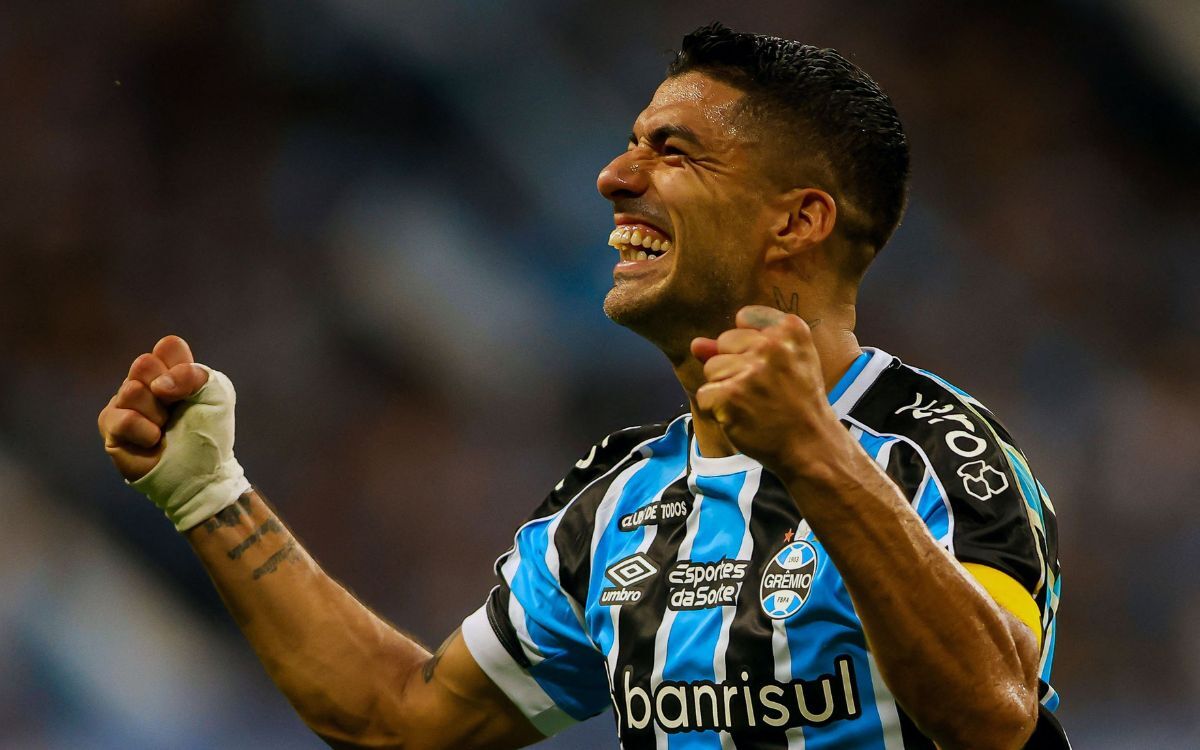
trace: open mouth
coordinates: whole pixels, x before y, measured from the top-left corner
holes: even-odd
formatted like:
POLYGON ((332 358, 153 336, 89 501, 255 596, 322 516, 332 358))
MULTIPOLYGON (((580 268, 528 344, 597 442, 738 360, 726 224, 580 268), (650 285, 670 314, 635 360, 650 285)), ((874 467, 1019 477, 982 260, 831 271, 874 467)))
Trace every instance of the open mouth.
POLYGON ((658 259, 670 251, 672 247, 672 241, 657 228, 643 224, 623 224, 617 226, 610 234, 608 244, 617 249, 623 262, 633 262, 658 259))

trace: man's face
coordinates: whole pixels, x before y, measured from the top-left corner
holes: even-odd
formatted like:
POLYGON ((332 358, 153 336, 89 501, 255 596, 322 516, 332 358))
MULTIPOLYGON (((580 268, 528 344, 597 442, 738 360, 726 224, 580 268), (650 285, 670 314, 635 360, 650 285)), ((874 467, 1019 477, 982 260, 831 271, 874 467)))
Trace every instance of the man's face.
POLYGON ((635 122, 629 148, 600 171, 597 186, 602 195, 613 203, 615 227, 611 242, 621 254, 614 270, 614 286, 605 299, 605 313, 614 321, 632 329, 668 351, 686 347, 692 336, 727 328, 739 306, 757 301, 761 293, 759 278, 765 249, 771 238, 766 202, 772 194, 759 162, 763 146, 737 116, 743 94, 735 88, 696 72, 665 80, 635 122), (651 246, 633 246, 638 240, 651 246))

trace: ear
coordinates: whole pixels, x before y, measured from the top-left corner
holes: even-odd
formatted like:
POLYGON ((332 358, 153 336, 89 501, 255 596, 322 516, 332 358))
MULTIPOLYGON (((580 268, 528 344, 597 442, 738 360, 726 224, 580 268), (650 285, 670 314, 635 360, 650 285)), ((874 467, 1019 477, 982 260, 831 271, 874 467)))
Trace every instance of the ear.
POLYGON ((837 216, 836 202, 830 194, 817 188, 808 187, 792 189, 777 199, 779 211, 772 227, 773 241, 767 253, 766 262, 770 263, 794 258, 820 244, 832 234, 837 216))

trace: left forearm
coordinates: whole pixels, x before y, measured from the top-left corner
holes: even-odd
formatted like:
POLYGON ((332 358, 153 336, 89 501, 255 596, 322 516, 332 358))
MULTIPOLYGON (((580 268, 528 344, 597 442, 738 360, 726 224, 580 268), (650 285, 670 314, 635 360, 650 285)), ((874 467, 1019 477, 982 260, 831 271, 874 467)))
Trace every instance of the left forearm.
POLYGON ((1011 625, 1010 617, 934 539, 899 489, 844 431, 821 461, 787 477, 785 481, 801 512, 839 570, 855 606, 880 672, 904 710, 946 750, 968 744, 972 747, 1019 747, 1036 719, 1036 677, 1026 665, 1036 664, 1036 640, 1027 627, 1011 625))
POLYGON ((1036 722, 1036 684, 1037 646, 1031 630, 1011 619, 934 540, 921 519, 889 478, 850 435, 826 398, 831 384, 814 343, 812 326, 797 316, 760 306, 746 306, 737 312, 735 329, 724 331, 717 339, 695 338, 690 350, 703 364, 704 383, 693 394, 697 441, 703 443, 703 421, 715 422, 728 443, 757 460, 781 479, 838 570, 852 599, 881 674, 906 713, 943 748, 1013 748, 1021 746, 1036 722))

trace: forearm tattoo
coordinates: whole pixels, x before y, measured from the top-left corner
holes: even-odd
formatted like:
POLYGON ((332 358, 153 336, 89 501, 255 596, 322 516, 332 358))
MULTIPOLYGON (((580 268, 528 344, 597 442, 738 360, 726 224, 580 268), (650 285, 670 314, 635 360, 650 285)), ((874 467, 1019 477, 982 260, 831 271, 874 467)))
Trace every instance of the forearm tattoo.
POLYGON ((298 554, 296 542, 292 539, 288 539, 284 547, 273 554, 261 565, 253 570, 252 574, 252 578, 256 580, 277 570, 282 563, 295 558, 298 554))
POLYGON ((269 518, 261 524, 257 530, 227 553, 231 560, 237 560, 249 549, 257 544, 265 534, 270 533, 282 532, 284 530, 282 525, 274 518, 269 518))
POLYGON ((257 580, 278 570, 283 563, 297 558, 301 555, 299 547, 286 528, 271 512, 266 506, 266 497, 256 490, 251 490, 258 493, 263 502, 260 511, 260 518, 254 518, 254 506, 249 492, 205 522, 203 528, 207 534, 223 533, 227 536, 246 529, 250 532, 225 551, 230 561, 237 561, 248 555, 263 561, 251 570, 252 579, 257 580), (265 510, 267 516, 263 519, 261 510, 265 510))
POLYGON ((220 511, 211 518, 204 522, 203 527, 210 534, 216 532, 219 528, 236 527, 241 521, 242 517, 248 513, 250 508, 250 495, 247 493, 238 498, 236 502, 220 511))
POLYGON ((437 650, 425 663, 422 670, 422 677, 427 684, 432 681, 438 664, 451 643, 459 635, 459 630, 455 630, 441 645, 437 650))

